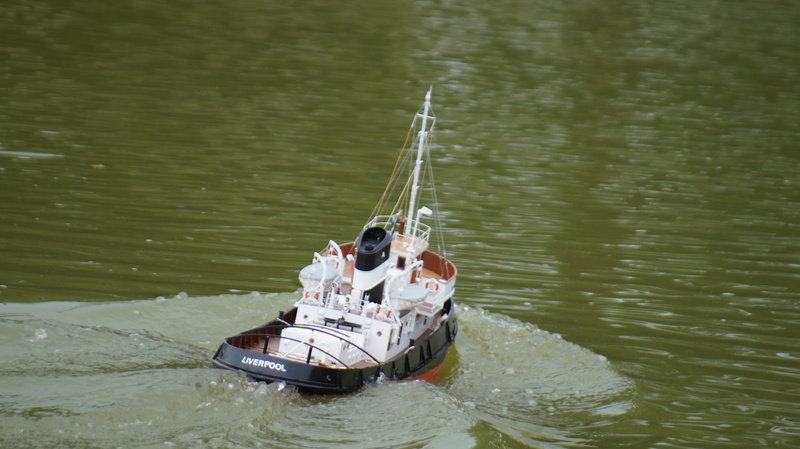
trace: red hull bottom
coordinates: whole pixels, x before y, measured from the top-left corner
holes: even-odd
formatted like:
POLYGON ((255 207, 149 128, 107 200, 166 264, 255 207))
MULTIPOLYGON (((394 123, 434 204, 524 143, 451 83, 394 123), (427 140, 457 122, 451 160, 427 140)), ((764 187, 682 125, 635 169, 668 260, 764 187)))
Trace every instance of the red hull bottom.
POLYGON ((433 382, 433 381, 443 366, 444 362, 441 363, 441 364, 419 376, 413 377, 412 380, 418 380, 416 379, 423 380, 429 382, 433 382))

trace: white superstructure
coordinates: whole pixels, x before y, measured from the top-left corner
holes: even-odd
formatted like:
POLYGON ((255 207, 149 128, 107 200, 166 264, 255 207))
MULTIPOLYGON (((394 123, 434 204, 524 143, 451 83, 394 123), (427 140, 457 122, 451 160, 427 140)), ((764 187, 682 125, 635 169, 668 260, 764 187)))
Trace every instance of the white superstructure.
POLYGON ((402 186, 398 201, 390 214, 374 216, 364 228, 357 241, 340 245, 333 241, 320 253, 315 253, 312 264, 300 271, 300 280, 303 286, 302 298, 297 302, 297 314, 293 326, 283 330, 280 338, 270 343, 270 352, 286 357, 329 366, 353 366, 383 363, 407 351, 439 326, 445 304, 455 293, 456 267, 443 256, 428 250, 431 228, 419 220, 424 215, 432 215, 433 211, 425 205, 416 210, 420 196, 420 180, 428 148, 429 136, 435 121, 431 108, 429 90, 421 111, 415 118, 414 126, 421 122, 417 137, 410 174, 407 181, 398 182, 393 175, 393 182, 402 186), (401 207, 408 196, 409 217, 405 217, 401 207))

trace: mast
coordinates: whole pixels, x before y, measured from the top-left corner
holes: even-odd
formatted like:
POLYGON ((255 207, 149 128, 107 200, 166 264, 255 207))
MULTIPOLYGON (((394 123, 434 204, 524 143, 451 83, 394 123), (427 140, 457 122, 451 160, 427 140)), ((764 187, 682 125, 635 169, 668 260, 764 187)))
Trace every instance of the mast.
MULTIPOLYGON (((419 186, 419 177, 423 160, 423 155, 426 144, 428 134, 427 123, 428 119, 435 119, 435 117, 428 115, 431 108, 431 101, 432 87, 426 94, 421 117, 422 121, 421 129, 418 134, 418 144, 416 160, 413 172, 413 179, 409 207, 409 221, 412 226, 411 235, 414 237, 418 228, 419 213, 416 209, 416 203, 419 186)), ((417 116, 420 116, 418 112, 417 116)))

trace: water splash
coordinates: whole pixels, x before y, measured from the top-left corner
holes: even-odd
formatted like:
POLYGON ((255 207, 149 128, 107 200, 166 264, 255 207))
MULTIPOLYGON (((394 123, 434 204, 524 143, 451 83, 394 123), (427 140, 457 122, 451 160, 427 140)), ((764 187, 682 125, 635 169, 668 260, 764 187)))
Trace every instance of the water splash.
POLYGON ((255 383, 240 374, 212 368, 209 359, 222 337, 261 323, 294 301, 296 294, 251 294, 199 298, 180 295, 170 299, 100 303, 0 304, 0 349, 4 364, 0 371, 0 391, 9 392, 0 396, 1 428, 7 447, 47 446, 114 447, 315 447, 348 448, 418 447, 426 448, 507 446, 509 440, 535 447, 561 447, 586 443, 561 430, 563 422, 575 423, 629 410, 630 385, 604 358, 533 326, 465 306, 457 308, 461 332, 436 385, 421 381, 378 383, 350 396, 305 396, 287 385, 255 383))
POLYGON ((632 408, 632 382, 616 372, 606 358, 562 339, 560 335, 547 332, 533 325, 463 305, 457 311, 462 330, 457 339, 457 359, 446 374, 443 385, 449 393, 458 398, 475 418, 486 422, 506 437, 528 445, 537 445, 544 441, 557 442, 568 445, 586 443, 558 430, 565 427, 572 428, 579 422, 590 423, 604 416, 624 414, 632 408))

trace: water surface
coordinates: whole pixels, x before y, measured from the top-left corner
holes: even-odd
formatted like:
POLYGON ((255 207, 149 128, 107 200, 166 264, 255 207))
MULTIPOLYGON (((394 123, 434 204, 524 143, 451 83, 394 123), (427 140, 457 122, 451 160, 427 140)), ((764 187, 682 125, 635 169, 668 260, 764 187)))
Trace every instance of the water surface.
POLYGON ((75 1, 15 0, 0 7, 0 263, 0 335, 5 366, 0 382, 3 446, 113 447, 130 443, 145 447, 319 447, 742 447, 795 447, 800 439, 800 351, 800 151, 800 63, 795 2, 619 1, 382 4, 231 2, 91 4, 75 1), (351 398, 318 399, 252 383, 209 367, 208 358, 223 336, 263 321, 292 302, 299 270, 330 240, 352 241, 379 198, 413 115, 431 84, 437 121, 434 159, 449 255, 460 268, 458 298, 463 329, 440 384, 404 383, 377 386, 351 398), (411 436, 400 424, 412 419, 421 431, 411 436), (402 401, 383 417, 388 401, 402 401))

